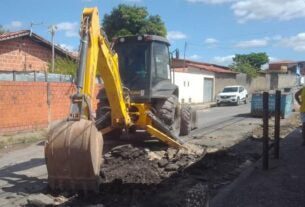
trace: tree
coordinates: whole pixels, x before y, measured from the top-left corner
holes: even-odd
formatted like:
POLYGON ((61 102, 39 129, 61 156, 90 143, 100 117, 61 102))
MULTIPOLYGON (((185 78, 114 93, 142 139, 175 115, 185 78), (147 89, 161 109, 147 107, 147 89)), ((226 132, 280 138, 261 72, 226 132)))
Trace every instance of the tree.
MULTIPOLYGON (((54 73, 56 73, 68 75, 72 75, 74 77, 76 76, 77 64, 75 61, 68 58, 56 57, 54 63, 54 69, 55 67, 54 73)), ((49 72, 51 72, 51 63, 49 63, 49 72)))
POLYGON ((247 74, 251 78, 256 76, 257 74, 257 72, 261 70, 261 66, 267 63, 268 63, 269 59, 267 54, 265 53, 252 53, 248 54, 236 54, 234 58, 233 59, 233 64, 230 66, 234 71, 243 73, 247 74))
POLYGON ((114 8, 111 13, 104 16, 103 22, 103 26, 105 31, 107 35, 110 40, 115 37, 129 35, 146 34, 150 34, 157 35, 165 37, 167 32, 164 23, 159 15, 150 15, 145 7, 129 6, 130 5, 121 4, 117 6, 119 7, 114 8))
POLYGON ((233 59, 234 62, 243 63, 247 62, 248 63, 255 68, 258 68, 256 69, 260 70, 261 66, 267 63, 268 63, 269 59, 267 54, 265 53, 252 53, 248 54, 236 54, 234 58, 233 59))

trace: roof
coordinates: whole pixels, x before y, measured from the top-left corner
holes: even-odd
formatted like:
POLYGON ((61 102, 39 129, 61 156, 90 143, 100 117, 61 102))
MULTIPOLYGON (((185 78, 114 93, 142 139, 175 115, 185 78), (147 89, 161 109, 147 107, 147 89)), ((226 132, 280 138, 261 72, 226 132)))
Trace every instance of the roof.
POLYGON ((178 71, 184 68, 185 67, 192 67, 211 72, 218 73, 225 73, 232 74, 236 74, 238 73, 233 71, 228 67, 215 64, 208 63, 202 62, 193 61, 189 60, 177 59, 173 59, 173 68, 177 69, 178 71))
POLYGON ((160 42, 165 43, 168 45, 170 45, 169 41, 164 37, 155 35, 151 35, 146 34, 142 35, 133 35, 121 36, 113 38, 113 42, 117 43, 121 43, 120 41, 122 38, 125 39, 125 42, 129 42, 130 41, 134 42, 143 41, 156 41, 160 42), (138 39, 141 38, 140 40, 138 39))
POLYGON ((297 61, 285 60, 282 60, 278 61, 270 62, 269 65, 272 64, 297 64, 298 62, 297 61))
MULTIPOLYGON (((0 42, 4 42, 5 41, 14 39, 22 37, 29 37, 36 40, 36 42, 37 42, 42 45, 50 48, 52 47, 52 43, 49 41, 40 36, 35 33, 34 33, 29 30, 19 30, 21 31, 14 32, 10 32, 4 33, 0 35, 0 42)), ((60 54, 64 56, 67 56, 72 59, 77 59, 77 58, 73 53, 66 50, 57 45, 55 45, 54 48, 55 48, 55 52, 60 54)))

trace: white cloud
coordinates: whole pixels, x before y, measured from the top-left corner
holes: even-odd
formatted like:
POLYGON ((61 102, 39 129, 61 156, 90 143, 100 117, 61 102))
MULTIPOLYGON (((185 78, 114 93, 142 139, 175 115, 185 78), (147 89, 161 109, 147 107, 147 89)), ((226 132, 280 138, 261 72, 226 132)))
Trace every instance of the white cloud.
POLYGON ((214 44, 218 43, 218 40, 214 38, 206 38, 204 41, 205 44, 214 44))
POLYGON ((285 20, 289 20, 297 18, 305 18, 305 0, 239 0, 233 4, 231 8, 234 12, 234 14, 238 17, 238 21, 241 23, 251 20, 274 19, 285 20))
POLYGON ((229 56, 218 56, 214 57, 211 61, 212 62, 215 64, 227 66, 233 63, 233 58, 236 56, 232 55, 227 55, 229 56))
POLYGON ((78 37, 78 33, 79 27, 77 22, 61 22, 56 25, 58 31, 64 31, 66 36, 69 37, 78 37))
POLYGON ((304 33, 300 33, 294 36, 288 37, 284 37, 279 40, 278 45, 281 46, 289 48, 291 48, 295 51, 300 52, 305 52, 305 31, 304 33))
POLYGON ((278 58, 274 57, 269 57, 269 62, 273 62, 279 60, 278 58))
POLYGON ((268 41, 267 38, 263 38, 265 39, 256 39, 244 41, 241 41, 236 44, 235 47, 240 48, 251 48, 260 47, 264 47, 268 45, 268 41))
POLYGON ((23 23, 20 21, 13 21, 8 24, 4 26, 4 27, 10 31, 15 31, 21 29, 23 27, 23 23))
POLYGON ((88 3, 94 1, 92 0, 82 0, 80 1, 88 3))
POLYGON ((57 46, 59 46, 64 49, 71 52, 76 50, 75 49, 73 46, 65 44, 60 44, 57 46))
POLYGON ((194 3, 199 3, 214 4, 219 4, 231 2, 236 1, 234 0, 187 0, 187 2, 194 3))
POLYGON ((186 59, 197 60, 198 60, 202 58, 200 55, 196 54, 190 56, 186 59))
POLYGON ((184 0, 190 3, 220 4, 229 3, 231 4, 231 8, 238 19, 238 22, 243 23, 252 20, 275 19, 284 21, 299 18, 305 18, 305 0, 184 0))
POLYGON ((183 33, 179 31, 169 31, 167 35, 167 39, 170 40, 180 40, 185 39, 187 38, 186 34, 183 33))

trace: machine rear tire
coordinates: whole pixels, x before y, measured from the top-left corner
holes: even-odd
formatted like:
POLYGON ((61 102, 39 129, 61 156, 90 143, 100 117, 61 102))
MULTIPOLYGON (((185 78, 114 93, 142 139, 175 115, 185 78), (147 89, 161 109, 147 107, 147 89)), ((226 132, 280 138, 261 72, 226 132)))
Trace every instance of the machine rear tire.
MULTIPOLYGON (((104 116, 109 112, 111 112, 111 111, 108 100, 100 100, 97 107, 96 114, 96 120, 97 120, 104 116)), ((120 137, 122 134, 122 129, 113 129, 112 131, 108 132, 109 133, 103 135, 105 139, 110 138, 120 138, 120 137)), ((111 116, 108 116, 107 118, 96 126, 99 129, 97 130, 101 130, 107 127, 111 126, 111 116)))
POLYGON ((188 105, 184 105, 186 106, 182 106, 181 110, 180 125, 180 134, 181 136, 185 136, 189 134, 191 130, 191 126, 192 114, 191 107, 188 105))
MULTIPOLYGON (((97 120, 104 116, 109 112, 111 112, 110 105, 109 107, 109 102, 106 100, 100 100, 97 106, 96 113, 96 120, 97 120)), ((111 118, 110 116, 108 117, 103 121, 97 125, 97 128, 100 130, 107 127, 111 125, 111 118)))

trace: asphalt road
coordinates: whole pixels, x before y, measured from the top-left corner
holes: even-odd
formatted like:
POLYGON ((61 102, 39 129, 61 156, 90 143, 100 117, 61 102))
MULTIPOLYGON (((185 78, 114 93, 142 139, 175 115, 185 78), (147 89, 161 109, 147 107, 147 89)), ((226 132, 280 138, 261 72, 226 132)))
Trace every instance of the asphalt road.
POLYGON ((250 104, 241 104, 243 105, 235 106, 229 106, 231 105, 225 106, 215 107, 203 110, 201 110, 197 111, 197 129, 192 132, 192 135, 206 135, 225 126, 241 121, 245 119, 253 119, 249 116, 250 114, 250 104))
MULTIPOLYGON (((46 188, 46 176, 47 178, 46 167, 44 164, 44 154, 43 156, 44 148, 43 143, 35 144, 18 150, 14 150, 4 153, 0 151, 0 206, 18 206, 26 204, 28 195, 34 193, 43 192, 46 188)), ((220 130, 223 126, 241 121, 246 118, 245 114, 249 114, 250 110, 249 105, 241 105, 239 106, 227 106, 217 107, 199 111, 197 112, 198 116, 198 129, 191 134, 202 133, 212 133, 213 130, 220 130)))

